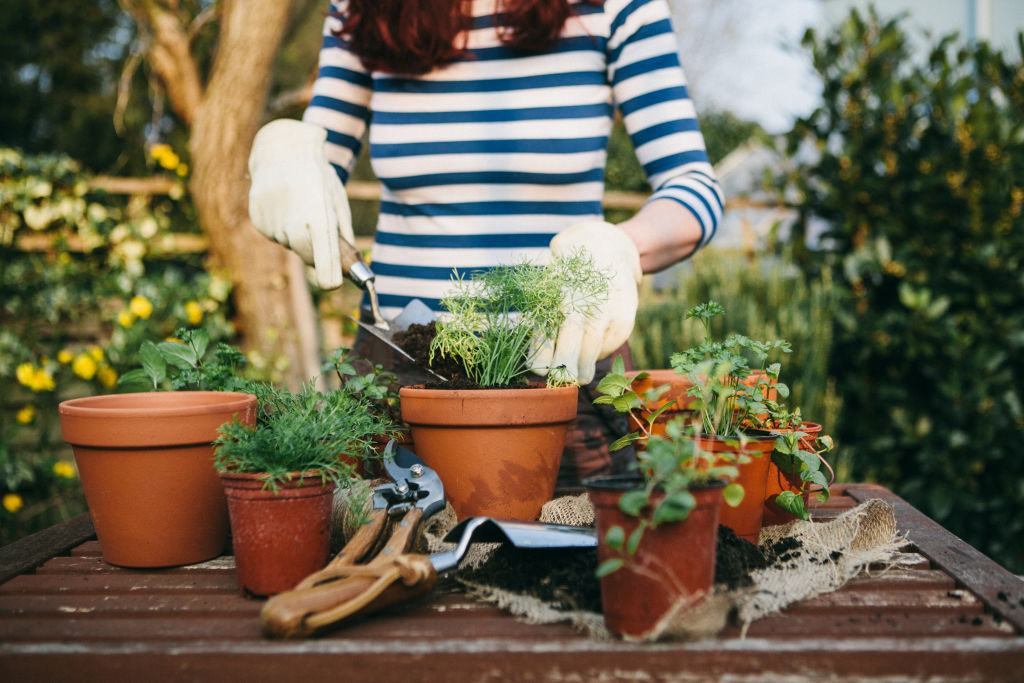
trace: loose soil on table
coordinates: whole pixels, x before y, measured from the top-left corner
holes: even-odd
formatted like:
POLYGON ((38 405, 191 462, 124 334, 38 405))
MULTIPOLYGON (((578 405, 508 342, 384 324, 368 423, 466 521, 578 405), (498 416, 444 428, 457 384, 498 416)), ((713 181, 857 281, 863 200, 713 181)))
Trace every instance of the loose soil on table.
MULTIPOLYGON (((457 577, 474 583, 501 588, 512 592, 529 595, 547 603, 554 609, 563 611, 578 610, 601 612, 600 583, 594 574, 598 565, 596 550, 525 550, 506 545, 498 548, 489 560, 475 570, 461 573, 457 577)), ((756 545, 739 537, 729 527, 719 526, 716 553, 715 583, 718 590, 733 590, 753 585, 752 572, 777 563, 784 564, 799 555, 800 542, 792 538, 783 538, 763 550, 756 545)))

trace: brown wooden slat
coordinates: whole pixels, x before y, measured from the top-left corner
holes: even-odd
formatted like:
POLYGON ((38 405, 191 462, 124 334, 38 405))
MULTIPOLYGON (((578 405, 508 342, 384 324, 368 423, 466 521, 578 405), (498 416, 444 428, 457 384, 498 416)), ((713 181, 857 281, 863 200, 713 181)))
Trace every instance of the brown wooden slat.
MULTIPOLYGON (((853 637, 919 638, 931 636, 951 636, 960 635, 964 637, 993 636, 1012 637, 1015 630, 1005 622, 996 622, 991 615, 983 614, 966 615, 956 614, 940 617, 930 613, 888 611, 875 614, 801 614, 788 611, 782 614, 770 616, 751 623, 746 637, 806 638, 808 634, 833 634, 844 638, 853 637)), ((739 636, 739 627, 730 627, 720 634, 720 639, 739 636)))
POLYGON ((875 613, 891 611, 929 613, 940 613, 951 612, 975 614, 984 612, 984 605, 970 593, 965 591, 960 592, 939 590, 911 590, 889 589, 885 590, 842 590, 824 594, 788 606, 785 611, 790 614, 804 613, 810 611, 826 611, 832 614, 875 613))
POLYGON ((0 595, 0 618, 16 616, 72 615, 82 617, 96 618, 112 615, 134 614, 149 615, 155 618, 192 614, 196 616, 204 616, 212 614, 251 614, 255 619, 262 603, 232 595, 219 593, 207 595, 191 593, 170 595, 162 594, 115 594, 94 595, 77 594, 65 595, 0 595))
POLYGON ((66 553, 68 550, 94 535, 93 525, 87 513, 13 542, 0 548, 0 584, 17 575, 32 570, 54 556, 66 553))
POLYGON ((955 580, 978 596, 988 608, 1013 625, 1019 633, 1024 633, 1024 582, 1017 577, 922 513, 901 498, 884 487, 866 484, 847 487, 847 492, 858 501, 878 498, 893 505, 899 528, 907 532, 909 541, 936 566, 950 574, 955 580))
POLYGON ((143 574, 121 573, 85 574, 39 574, 18 576, 0 586, 0 594, 75 594, 125 592, 136 594, 160 592, 207 592, 211 591, 232 592, 238 590, 236 576, 229 572, 193 574, 143 574))
POLYGON ((81 556, 74 555, 65 557, 55 557, 36 569, 38 574, 100 573, 107 574, 129 574, 139 576, 151 573, 190 575, 205 573, 210 574, 234 573, 234 560, 230 557, 221 557, 207 562, 179 567, 160 569, 140 569, 124 568, 108 564, 99 556, 81 556))
POLYGON ((891 569, 887 571, 879 571, 859 576, 853 579, 844 586, 843 590, 899 590, 914 589, 918 590, 931 589, 951 591, 955 589, 955 581, 947 574, 939 570, 919 569, 891 569))

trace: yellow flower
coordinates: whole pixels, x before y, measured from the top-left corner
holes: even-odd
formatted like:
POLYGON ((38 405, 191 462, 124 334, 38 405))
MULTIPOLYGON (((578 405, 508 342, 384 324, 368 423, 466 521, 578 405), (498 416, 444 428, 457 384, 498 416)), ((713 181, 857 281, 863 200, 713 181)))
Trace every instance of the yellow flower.
POLYGON ((71 464, 65 461, 58 461, 53 466, 53 472, 58 476, 63 478, 70 479, 75 477, 75 469, 71 464))
POLYGON ((9 493, 3 496, 2 502, 4 509, 13 514, 23 507, 24 503, 22 498, 19 494, 9 493))
POLYGON ((65 265, 69 264, 72 260, 70 254, 66 252, 61 252, 58 256, 58 260, 60 264, 65 265))
POLYGON ((187 164, 182 163, 177 166, 175 171, 178 176, 183 177, 187 175, 189 171, 189 168, 187 164))
POLYGON ((57 359, 60 363, 65 364, 70 363, 73 358, 73 354, 67 349, 61 349, 57 355, 57 359))
POLYGON ((33 375, 28 386, 35 392, 44 391, 49 391, 55 389, 55 382, 49 372, 43 368, 38 368, 33 371, 33 375))
POLYGON ((111 388, 117 384, 118 374, 110 365, 102 365, 97 372, 98 379, 104 387, 111 388))
POLYGON ((159 143, 161 144, 156 144, 151 147, 149 152, 151 157, 155 159, 159 159, 169 153, 172 153, 172 149, 169 144, 159 143))
POLYGON ((131 313, 140 318, 145 319, 149 318, 153 310, 153 305, 149 300, 141 296, 134 296, 129 303, 129 309, 131 313))
POLYGON ((97 365, 94 359, 86 353, 82 353, 75 358, 72 365, 73 372, 80 377, 86 380, 92 379, 97 370, 97 365))
POLYGON ((122 309, 118 314, 117 318, 118 322, 121 326, 126 328, 130 327, 133 323, 135 318, 131 311, 127 309, 122 309))
POLYGON ((16 370, 16 377, 19 383, 30 387, 35 374, 35 367, 30 363, 21 363, 16 370))
POLYGON ((90 345, 88 349, 88 354, 97 362, 101 362, 104 358, 104 353, 102 349, 98 346, 94 345, 90 345))
POLYGON ((27 404, 16 413, 16 419, 18 423, 25 424, 31 423, 34 418, 35 413, 35 409, 33 405, 27 404))
POLYGON ((191 325, 197 325, 203 320, 203 310, 199 303, 195 301, 188 301, 185 305, 186 314, 188 320, 191 325))

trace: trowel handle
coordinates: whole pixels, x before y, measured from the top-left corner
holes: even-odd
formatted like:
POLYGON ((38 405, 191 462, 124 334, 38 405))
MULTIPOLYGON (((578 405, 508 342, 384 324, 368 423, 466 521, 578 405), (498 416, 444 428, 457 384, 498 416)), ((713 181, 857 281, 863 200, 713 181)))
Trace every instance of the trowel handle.
POLYGON ((366 265, 356 247, 344 239, 339 239, 339 243, 342 268, 343 272, 358 286, 362 289, 366 289, 367 283, 372 282, 375 276, 371 269, 366 265))

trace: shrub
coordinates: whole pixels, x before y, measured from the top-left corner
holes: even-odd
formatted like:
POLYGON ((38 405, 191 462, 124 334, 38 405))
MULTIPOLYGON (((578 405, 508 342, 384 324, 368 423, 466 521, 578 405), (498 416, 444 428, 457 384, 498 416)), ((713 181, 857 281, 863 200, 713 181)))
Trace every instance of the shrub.
POLYGON ((798 122, 785 139, 787 152, 800 160, 778 184, 806 219, 814 215, 827 223, 822 251, 802 251, 805 273, 833 272, 836 292, 835 335, 829 364, 844 405, 835 434, 846 451, 856 453, 854 475, 881 481, 953 531, 1016 571, 1024 571, 1024 550, 1017 541, 1024 532, 1021 444, 1024 428, 1021 388, 1024 382, 1024 217, 1024 37, 1018 37, 1021 54, 1011 59, 984 44, 958 47, 953 36, 938 41, 924 62, 918 64, 897 19, 883 20, 873 11, 866 17, 854 11, 836 32, 822 37, 809 31, 804 42, 824 83, 823 105, 798 122), (800 150, 817 150, 810 161, 800 150))

